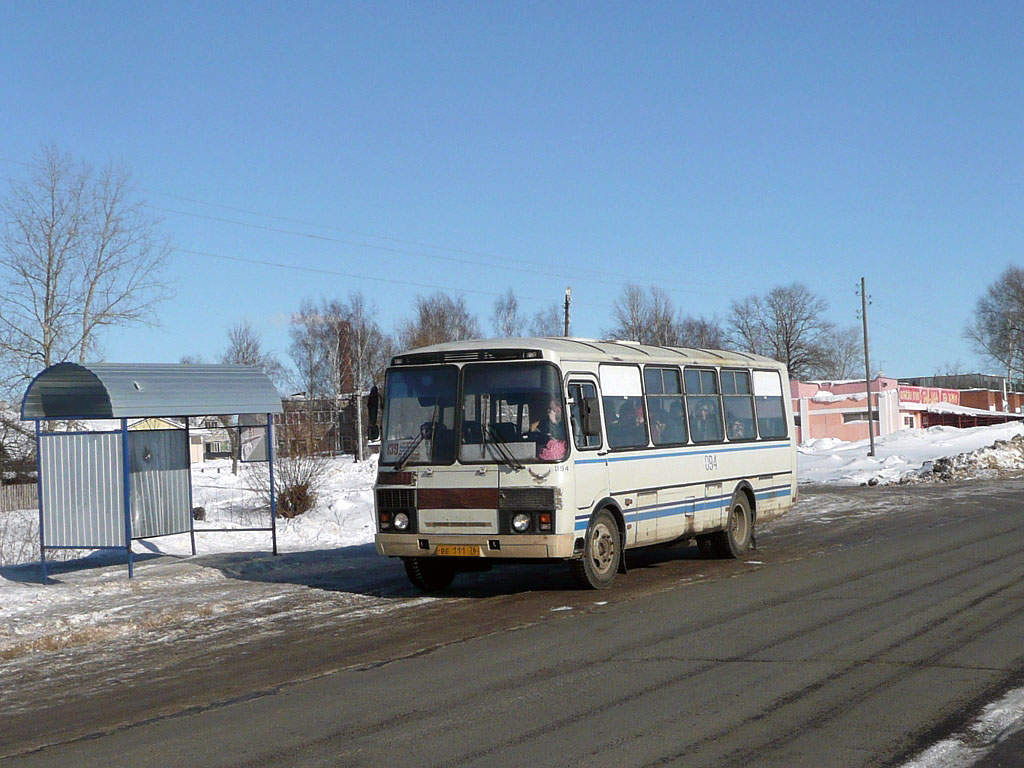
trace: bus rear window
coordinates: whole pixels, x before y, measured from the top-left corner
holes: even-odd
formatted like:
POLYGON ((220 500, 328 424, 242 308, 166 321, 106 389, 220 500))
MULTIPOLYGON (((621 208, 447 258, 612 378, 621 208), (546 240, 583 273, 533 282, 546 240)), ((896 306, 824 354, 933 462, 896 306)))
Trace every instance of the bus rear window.
POLYGON ((764 439, 785 438, 788 433, 784 409, 781 380, 777 371, 753 371, 753 387, 759 434, 764 439))

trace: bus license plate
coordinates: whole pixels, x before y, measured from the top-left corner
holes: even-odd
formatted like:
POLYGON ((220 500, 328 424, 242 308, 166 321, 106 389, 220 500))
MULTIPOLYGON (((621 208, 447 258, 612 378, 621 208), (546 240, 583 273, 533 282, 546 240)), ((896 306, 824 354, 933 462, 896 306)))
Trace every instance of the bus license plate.
POLYGON ((464 545, 437 545, 436 554, 440 556, 463 556, 476 557, 480 555, 480 551, 478 546, 464 545))

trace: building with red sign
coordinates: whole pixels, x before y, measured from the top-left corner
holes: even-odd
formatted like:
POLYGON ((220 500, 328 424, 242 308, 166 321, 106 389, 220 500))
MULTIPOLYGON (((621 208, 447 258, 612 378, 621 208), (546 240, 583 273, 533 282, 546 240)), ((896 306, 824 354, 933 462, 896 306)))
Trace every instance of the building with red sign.
POLYGON ((798 442, 821 438, 835 438, 847 441, 868 439, 869 422, 876 436, 883 436, 902 429, 925 428, 938 425, 969 427, 1024 419, 1024 394, 986 389, 964 389, 906 384, 892 378, 878 377, 871 382, 869 393, 863 380, 799 382, 791 380, 791 391, 798 442))

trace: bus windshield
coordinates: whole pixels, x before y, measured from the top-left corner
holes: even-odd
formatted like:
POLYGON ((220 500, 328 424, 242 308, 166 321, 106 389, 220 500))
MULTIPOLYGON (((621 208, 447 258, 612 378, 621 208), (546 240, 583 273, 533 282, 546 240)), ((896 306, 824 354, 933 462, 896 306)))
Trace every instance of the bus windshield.
POLYGON ((551 363, 490 363, 466 365, 463 370, 460 461, 473 463, 498 462, 513 464, 543 461, 560 461, 565 459, 568 445, 558 370, 551 363))
POLYGON ((439 366, 427 368, 389 370, 385 385, 386 401, 384 419, 385 429, 380 463, 386 465, 425 464, 451 464, 455 457, 454 425, 458 370, 452 366, 439 366))

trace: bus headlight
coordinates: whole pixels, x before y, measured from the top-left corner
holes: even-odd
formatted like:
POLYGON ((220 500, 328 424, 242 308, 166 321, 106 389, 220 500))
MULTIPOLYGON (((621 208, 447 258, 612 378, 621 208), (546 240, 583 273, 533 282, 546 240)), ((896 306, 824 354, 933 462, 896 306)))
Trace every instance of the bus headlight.
POLYGON ((407 530, 409 526, 409 518, 407 514, 403 512, 400 512, 394 515, 393 525, 396 530, 403 531, 407 530))
POLYGON ((513 530, 519 533, 523 533, 529 529, 531 521, 531 515, 524 513, 517 513, 512 519, 512 526, 513 530))

